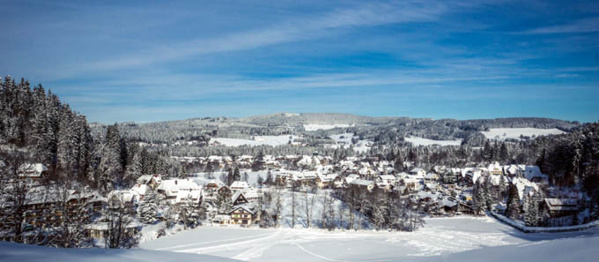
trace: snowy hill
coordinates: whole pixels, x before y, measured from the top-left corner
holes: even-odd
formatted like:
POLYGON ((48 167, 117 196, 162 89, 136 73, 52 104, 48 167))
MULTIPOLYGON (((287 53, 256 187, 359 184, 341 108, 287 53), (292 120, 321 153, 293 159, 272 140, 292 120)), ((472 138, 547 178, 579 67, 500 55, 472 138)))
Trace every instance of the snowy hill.
POLYGON ((483 131, 481 132, 486 138, 491 139, 500 140, 511 139, 515 139, 520 140, 521 136, 528 137, 534 137, 550 135, 555 135, 564 134, 565 132, 561 130, 554 128, 550 129, 528 128, 492 128, 488 131, 483 131))

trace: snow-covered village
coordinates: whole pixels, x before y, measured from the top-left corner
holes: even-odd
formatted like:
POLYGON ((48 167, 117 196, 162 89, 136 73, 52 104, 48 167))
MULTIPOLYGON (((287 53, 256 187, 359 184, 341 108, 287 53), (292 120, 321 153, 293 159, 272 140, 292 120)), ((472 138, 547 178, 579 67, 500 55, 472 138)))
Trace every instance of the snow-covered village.
POLYGON ((596 261, 599 255, 599 88, 597 62, 599 17, 597 1, 399 1, 385 0, 363 1, 34 1, 1 1, 0 70, 0 262, 9 261, 161 261, 453 261, 539 261, 543 262, 596 261))

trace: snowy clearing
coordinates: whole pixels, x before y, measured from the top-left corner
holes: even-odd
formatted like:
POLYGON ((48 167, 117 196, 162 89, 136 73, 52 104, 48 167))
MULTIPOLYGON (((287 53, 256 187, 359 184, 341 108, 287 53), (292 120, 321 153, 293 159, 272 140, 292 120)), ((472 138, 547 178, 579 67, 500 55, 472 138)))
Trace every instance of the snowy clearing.
POLYGON ((227 146, 240 146, 244 145, 251 146, 257 146, 264 145, 273 146, 286 145, 291 141, 299 137, 296 136, 282 135, 280 136, 255 136, 253 140, 246 139, 224 138, 211 138, 215 141, 222 145, 227 146))
POLYGON ((373 142, 368 140, 357 140, 355 144, 353 144, 354 133, 343 133, 343 134, 339 134, 328 136, 333 140, 334 140, 336 144, 335 146, 343 148, 348 148, 349 146, 353 146, 353 150, 359 153, 361 153, 369 151, 371 146, 372 146, 373 142))
POLYGON ((537 137, 540 136, 551 135, 564 134, 565 132, 561 130, 555 128, 549 129, 527 128, 492 128, 487 131, 481 131, 482 134, 488 139, 504 140, 507 139, 517 139, 519 140, 521 136, 533 137, 533 136, 537 137))
POLYGON ((435 140, 418 137, 413 136, 411 137, 405 137, 404 140, 416 146, 421 146, 419 145, 426 146, 434 145, 447 146, 460 146, 462 142, 462 139, 450 140, 435 140))
POLYGON ((303 124, 305 131, 311 131, 324 130, 328 130, 336 128, 344 128, 353 126, 354 125, 346 124, 303 124))
POLYGON ((595 247, 599 242, 599 230, 595 229, 581 232, 556 233, 552 234, 526 234, 518 231, 491 218, 458 217, 460 218, 447 218, 427 219, 427 226, 416 232, 337 231, 333 232, 313 229, 248 229, 232 227, 213 227, 207 226, 141 244, 141 248, 148 249, 188 253, 205 254, 249 261, 430 261, 437 261, 441 258, 446 261, 479 261, 483 257, 490 261, 502 261, 506 258, 510 258, 514 261, 528 260, 533 261, 591 261, 599 255, 599 251, 595 247))

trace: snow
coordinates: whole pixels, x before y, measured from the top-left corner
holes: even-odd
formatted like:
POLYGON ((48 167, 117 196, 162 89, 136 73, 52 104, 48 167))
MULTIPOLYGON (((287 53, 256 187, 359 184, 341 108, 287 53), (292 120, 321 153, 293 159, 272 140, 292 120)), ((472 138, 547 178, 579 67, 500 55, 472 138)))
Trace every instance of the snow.
POLYGON ((304 127, 305 131, 310 131, 325 130, 329 130, 337 128, 345 128, 353 126, 349 124, 304 124, 304 127))
POLYGON ((515 261, 592 261, 599 255, 599 251, 595 248, 599 241, 599 231, 595 229, 586 231, 548 234, 525 234, 492 218, 457 217, 428 219, 425 227, 415 232, 361 231, 335 231, 331 232, 317 229, 267 229, 205 226, 190 231, 144 243, 140 246, 145 249, 166 250, 177 252, 206 254, 249 261, 428 261, 479 261, 484 257, 486 261, 503 261, 506 256, 515 261), (572 256, 554 255, 569 252, 572 256), (548 253, 553 255, 545 255, 545 248, 551 249, 548 253), (492 256, 487 255, 488 251, 492 256))
POLYGON ((23 262, 40 261, 85 262, 89 262, 108 261, 112 262, 133 261, 158 261, 162 262, 189 261, 212 261, 216 262, 235 261, 227 258, 213 256, 184 253, 178 253, 140 249, 127 250, 105 249, 62 249, 13 243, 0 242, 0 262, 10 262, 19 261, 23 262))
POLYGON ((290 140, 295 140, 299 136, 282 135, 280 136, 255 136, 253 140, 246 139, 224 138, 211 138, 215 141, 222 145, 231 147, 244 145, 251 146, 258 146, 262 145, 275 146, 285 145, 289 143, 290 140))
POLYGON ((396 232, 363 230, 353 231, 328 231, 317 229, 291 229, 287 228, 269 229, 211 226, 205 226, 142 243, 140 249, 128 250, 84 249, 59 249, 10 243, 0 242, 0 261, 134 261, 233 261, 227 259, 235 259, 243 261, 455 261, 463 262, 476 261, 567 261, 595 261, 599 254, 599 229, 595 227, 584 231, 553 233, 541 233, 529 234, 523 233, 490 217, 455 217, 453 218, 429 218, 425 227, 415 232, 396 232))
POLYGON ((410 137, 405 137, 404 140, 416 146, 421 146, 419 145, 426 146, 434 145, 447 146, 460 146, 462 142, 462 139, 450 140, 434 140, 414 136, 410 137))
POLYGON ((564 134, 565 132, 555 128, 549 129, 527 128, 492 128, 487 131, 480 132, 488 139, 504 140, 507 139, 515 139, 519 140, 521 136, 534 137, 549 135, 553 135, 564 134))

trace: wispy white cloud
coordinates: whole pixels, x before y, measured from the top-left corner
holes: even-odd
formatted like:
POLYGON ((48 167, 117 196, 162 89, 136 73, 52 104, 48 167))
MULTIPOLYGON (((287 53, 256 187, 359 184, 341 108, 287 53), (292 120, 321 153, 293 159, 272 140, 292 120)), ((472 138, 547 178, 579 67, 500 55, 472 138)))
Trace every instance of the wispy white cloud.
POLYGON ((558 25, 548 26, 538 28, 523 32, 529 34, 561 34, 580 33, 599 32, 599 17, 592 17, 578 20, 568 23, 558 25))
POLYGON ((78 66, 79 70, 116 70, 164 62, 188 59, 195 56, 209 54, 254 49, 278 44, 330 36, 332 30, 400 23, 434 21, 442 14, 448 10, 446 6, 440 3, 429 4, 425 5, 410 1, 403 1, 394 4, 380 3, 365 4, 353 9, 336 10, 321 16, 310 15, 302 18, 279 22, 279 24, 270 27, 225 34, 221 36, 212 38, 200 38, 193 40, 177 42, 133 53, 129 55, 118 57, 112 57, 85 65, 78 66))

